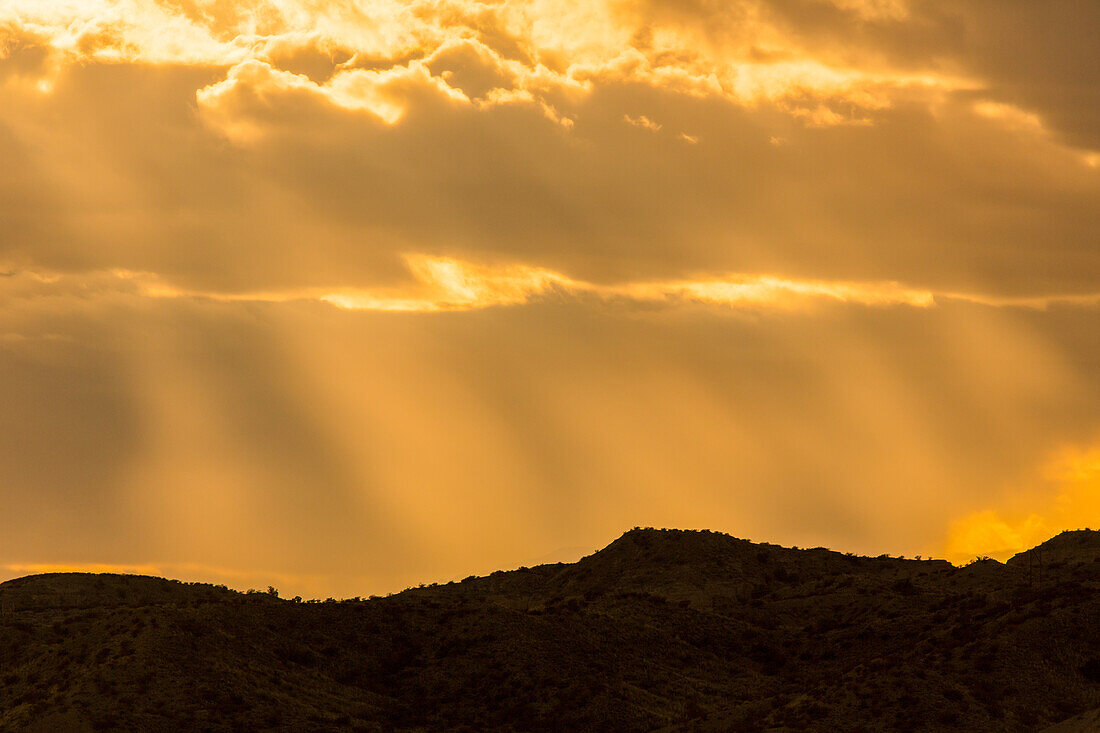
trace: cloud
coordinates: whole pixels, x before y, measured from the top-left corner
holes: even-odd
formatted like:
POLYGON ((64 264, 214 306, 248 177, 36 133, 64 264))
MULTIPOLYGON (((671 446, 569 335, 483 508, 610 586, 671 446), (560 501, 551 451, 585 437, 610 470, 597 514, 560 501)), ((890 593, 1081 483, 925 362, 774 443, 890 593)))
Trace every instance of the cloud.
MULTIPOLYGON (((611 77, 676 88, 689 93, 714 94, 743 103, 809 94, 845 96, 859 105, 894 85, 952 86, 955 82, 931 74, 917 75, 820 63, 809 49, 792 47, 777 53, 782 59, 759 64, 751 55, 760 42, 783 43, 761 8, 752 3, 735 4, 741 16, 756 19, 742 37, 723 36, 723 45, 700 48, 696 32, 647 11, 645 5, 583 4, 567 1, 489 5, 459 1, 436 5, 383 2, 368 6, 288 2, 252 4, 219 3, 220 11, 198 10, 185 4, 173 6, 142 0, 100 0, 81 4, 16 2, 8 11, 13 22, 40 29, 72 62, 100 61, 231 66, 250 60, 304 62, 303 53, 313 49, 316 64, 348 69, 389 59, 391 68, 402 65, 401 57, 429 59, 434 76, 450 76, 461 88, 474 74, 495 76, 497 82, 510 78, 528 89, 582 85, 588 80, 611 77), (859 90, 868 84, 879 91, 859 90)), ((470 96, 479 97, 492 88, 471 89, 470 96)))
POLYGON ((290 303, 314 301, 349 310, 403 313, 435 313, 529 304, 551 297, 559 301, 619 303, 630 302, 652 306, 696 303, 747 310, 787 312, 811 312, 822 305, 832 303, 863 306, 932 308, 939 302, 957 301, 991 307, 1044 310, 1060 306, 1088 309, 1100 306, 1100 293, 1035 296, 1018 298, 990 296, 979 293, 943 292, 909 288, 895 282, 860 282, 792 279, 768 274, 736 274, 680 280, 625 282, 606 284, 581 281, 555 271, 522 264, 486 265, 445 257, 411 254, 404 257, 411 279, 403 284, 374 289, 326 287, 263 291, 205 291, 176 286, 154 273, 116 270, 78 275, 22 271, 2 274, 14 280, 0 287, 0 305, 70 296, 79 292, 84 299, 106 298, 202 299, 226 303, 290 303))
POLYGON ((658 123, 654 122, 644 115, 640 115, 636 118, 629 115, 624 115, 624 120, 630 125, 655 132, 659 131, 663 127, 658 123))
POLYGON ((6 9, 4 74, 28 81, 6 108, 0 142, 11 172, 4 184, 7 230, 0 238, 0 258, 35 268, 151 271, 196 290, 280 290, 336 284, 349 291, 394 283, 409 251, 462 259, 511 259, 597 281, 681 277, 698 272, 767 272, 791 279, 905 280, 920 289, 975 291, 1020 296, 1090 291, 1100 263, 1075 243, 1100 224, 1091 201, 1100 191, 1089 149, 1074 147, 1043 112, 1001 94, 961 56, 959 33, 984 11, 980 2, 950 13, 929 3, 774 2, 583 4, 570 2, 409 4, 275 3, 158 4, 141 0, 100 0, 84 3, 17 3, 6 9), (621 135, 623 119, 676 130, 644 141, 621 135), (63 120, 89 120, 82 130, 63 120))
POLYGON ((196 94, 197 102, 214 126, 237 143, 252 143, 263 131, 263 124, 247 119, 258 107, 262 107, 267 123, 284 124, 288 115, 293 119, 298 103, 326 103, 340 110, 367 113, 388 125, 398 123, 404 114, 408 97, 418 94, 435 93, 452 102, 470 102, 465 95, 431 76, 424 65, 418 62, 386 71, 354 70, 339 72, 323 84, 316 84, 306 76, 278 70, 261 61, 249 60, 230 68, 227 79, 199 90, 196 94), (274 102, 282 103, 283 107, 271 109, 274 102))
MULTIPOLYGON (((441 3, 347 3, 275 2, 159 3, 152 0, 88 0, 84 2, 13 1, 4 8, 7 39, 32 32, 66 63, 88 62, 207 65, 227 68, 254 59, 322 82, 339 69, 385 70, 430 57, 434 76, 450 75, 460 89, 481 73, 480 85, 508 79, 538 97, 559 88, 615 79, 723 98, 742 105, 773 101, 824 124, 839 118, 868 118, 917 87, 942 90, 973 89, 1041 116, 1069 143, 1090 149, 1098 148, 1090 71, 1089 10, 1074 2, 1058 2, 1042 10, 1022 0, 1005 4, 979 0, 957 3, 928 0, 879 2, 806 0, 748 0, 684 3, 645 0, 623 3, 580 3, 572 0, 487 4, 464 0, 441 3)), ((495 87, 467 88, 476 99, 495 87)))

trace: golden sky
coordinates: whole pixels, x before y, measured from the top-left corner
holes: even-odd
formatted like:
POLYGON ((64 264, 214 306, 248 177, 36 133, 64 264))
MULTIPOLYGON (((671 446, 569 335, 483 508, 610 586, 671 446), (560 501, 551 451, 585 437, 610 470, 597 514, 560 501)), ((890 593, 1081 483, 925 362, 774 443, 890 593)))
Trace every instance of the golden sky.
POLYGON ((706 527, 761 541, 871 553, 1006 556, 1066 527, 1100 526, 1100 122, 1100 3, 1067 0, 65 0, 2 0, 0 17, 0 578, 51 568, 118 568, 319 596, 367 594, 582 554, 635 525, 706 527))

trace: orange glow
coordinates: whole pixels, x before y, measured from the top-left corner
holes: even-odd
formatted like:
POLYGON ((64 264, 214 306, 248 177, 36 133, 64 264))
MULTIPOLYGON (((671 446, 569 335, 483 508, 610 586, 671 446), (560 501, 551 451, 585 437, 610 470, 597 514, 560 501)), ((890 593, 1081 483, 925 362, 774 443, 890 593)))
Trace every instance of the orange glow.
POLYGON ((39 563, 20 564, 16 563, 3 566, 6 570, 20 575, 46 573, 105 573, 128 574, 163 575, 162 566, 149 564, 133 565, 99 563, 77 564, 39 563))
POLYGON ((1012 499, 1004 509, 988 509, 966 516, 952 524, 944 551, 945 557, 955 562, 964 562, 978 556, 990 556, 1002 560, 1014 554, 1031 548, 1061 531, 1100 527, 1100 448, 1095 447, 1086 449, 1063 448, 1051 459, 1036 481, 1041 488, 1023 492, 1012 499))
POLYGON ((1016 3, 1012 12, 977 0, 706 0, 0 0, 0 496, 8 522, 0 534, 0 572, 93 568, 158 572, 322 595, 360 595, 524 563, 566 547, 599 547, 631 525, 706 527, 758 540, 870 553, 1004 556, 1063 528, 1096 522, 1100 279, 1100 83, 1090 29, 1100 24, 1097 3, 1016 3))

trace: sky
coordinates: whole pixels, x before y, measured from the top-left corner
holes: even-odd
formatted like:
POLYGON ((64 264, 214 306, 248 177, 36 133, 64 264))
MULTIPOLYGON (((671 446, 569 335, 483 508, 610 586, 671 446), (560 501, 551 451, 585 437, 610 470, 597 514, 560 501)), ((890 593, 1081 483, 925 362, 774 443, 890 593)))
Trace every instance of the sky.
POLYGON ((1100 5, 1090 0, 270 0, 0 0, 0 578, 62 568, 140 572, 318 597, 361 596, 588 554, 633 526, 713 528, 746 539, 871 554, 1004 558, 1067 528, 1100 527, 1100 46, 1100 5))

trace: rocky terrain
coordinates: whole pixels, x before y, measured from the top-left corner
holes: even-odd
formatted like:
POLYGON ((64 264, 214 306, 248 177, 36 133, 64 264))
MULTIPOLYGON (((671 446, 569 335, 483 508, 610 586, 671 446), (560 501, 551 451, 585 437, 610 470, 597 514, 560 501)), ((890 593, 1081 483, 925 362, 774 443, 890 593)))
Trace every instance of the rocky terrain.
POLYGON ((0 730, 687 730, 1094 731, 1100 716, 1100 532, 1066 532, 1002 564, 988 559, 959 568, 942 561, 859 557, 821 549, 789 549, 707 532, 635 529, 578 563, 546 565, 413 589, 381 599, 306 602, 142 576, 62 574, 32 576, 0 584, 0 730))

